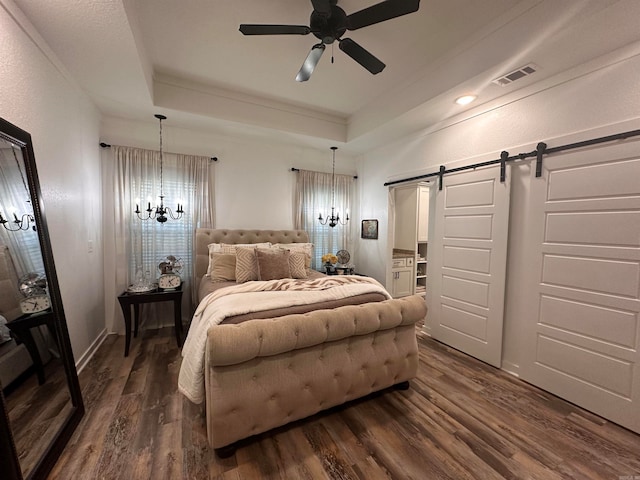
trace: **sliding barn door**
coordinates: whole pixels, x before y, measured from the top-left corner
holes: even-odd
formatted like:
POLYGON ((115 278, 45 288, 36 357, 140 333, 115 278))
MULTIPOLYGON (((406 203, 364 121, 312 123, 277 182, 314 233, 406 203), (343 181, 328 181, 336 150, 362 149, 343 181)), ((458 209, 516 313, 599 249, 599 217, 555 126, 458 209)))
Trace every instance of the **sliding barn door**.
POLYGON ((497 367, 501 366, 502 338, 510 188, 509 178, 502 184, 499 179, 500 168, 488 168, 480 170, 445 175, 443 189, 436 192, 436 202, 434 226, 434 237, 429 246, 428 279, 430 332, 433 337, 455 348, 497 367))
POLYGON ((526 321, 524 360, 520 366, 520 376, 525 380, 639 433, 640 429, 640 300, 640 141, 555 155, 544 159, 542 178, 532 178, 529 204, 532 209, 527 249, 528 277, 525 281, 531 317, 526 321))

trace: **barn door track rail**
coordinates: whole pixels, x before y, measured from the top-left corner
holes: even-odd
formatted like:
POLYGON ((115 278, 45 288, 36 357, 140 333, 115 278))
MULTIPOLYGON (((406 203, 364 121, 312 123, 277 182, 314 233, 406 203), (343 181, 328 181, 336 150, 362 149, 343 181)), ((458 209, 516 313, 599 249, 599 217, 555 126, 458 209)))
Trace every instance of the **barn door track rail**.
POLYGON ((453 173, 498 164, 500 164, 500 181, 504 182, 506 178, 506 162, 519 160, 523 160, 536 157, 536 177, 542 176, 542 168, 543 156, 567 150, 576 149, 598 144, 620 140, 623 140, 640 135, 640 130, 634 130, 591 139, 579 142, 548 148, 546 143, 540 141, 533 151, 510 156, 507 151, 502 151, 499 159, 492 160, 454 168, 448 169, 443 165, 440 166, 438 171, 430 173, 384 183, 384 187, 407 182, 411 182, 432 177, 439 177, 439 190, 442 190, 443 184, 443 178, 445 174, 453 173))

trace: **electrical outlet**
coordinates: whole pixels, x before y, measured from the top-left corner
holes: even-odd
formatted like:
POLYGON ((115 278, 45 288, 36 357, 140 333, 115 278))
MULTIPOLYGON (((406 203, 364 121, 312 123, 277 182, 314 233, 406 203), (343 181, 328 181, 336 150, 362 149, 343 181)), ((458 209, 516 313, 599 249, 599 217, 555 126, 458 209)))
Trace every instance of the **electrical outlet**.
POLYGON ((93 253, 94 247, 93 240, 89 240, 88 243, 88 253, 93 253))

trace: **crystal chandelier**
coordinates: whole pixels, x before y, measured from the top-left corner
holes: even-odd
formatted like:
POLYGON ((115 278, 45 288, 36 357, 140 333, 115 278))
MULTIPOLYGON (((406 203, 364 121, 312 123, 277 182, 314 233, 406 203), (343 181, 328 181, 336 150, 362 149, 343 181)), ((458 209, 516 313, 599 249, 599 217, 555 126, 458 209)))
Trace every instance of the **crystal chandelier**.
POLYGON ((169 217, 174 220, 181 219, 184 213, 181 203, 177 203, 177 208, 174 215, 170 208, 164 206, 163 183, 163 152, 162 129, 162 121, 168 117, 157 113, 155 116, 159 120, 160 158, 160 204, 153 209, 149 200, 148 207, 145 211, 141 212, 137 202, 135 212, 139 219, 143 220, 147 220, 155 218, 158 222, 163 223, 167 221, 169 217))
MULTIPOLYGON (((14 219, 10 220, 4 218, 0 212, 0 223, 6 230, 14 232, 27 230, 31 228, 35 231, 36 229, 34 216, 30 213, 25 213, 19 217, 16 215, 15 210, 12 212, 14 219)), ((19 171, 26 194, 27 198, 26 203, 30 205, 29 193, 23 173, 18 159, 16 153, 16 146, 11 143, 11 147, 15 162, 19 171)))
POLYGON ((329 148, 333 151, 332 169, 331 192, 332 202, 331 211, 331 215, 324 218, 320 212, 318 219, 321 225, 325 225, 328 224, 332 228, 339 224, 344 226, 349 220, 349 216, 347 211, 346 218, 342 221, 339 214, 335 212, 335 153, 338 147, 333 146, 329 148))

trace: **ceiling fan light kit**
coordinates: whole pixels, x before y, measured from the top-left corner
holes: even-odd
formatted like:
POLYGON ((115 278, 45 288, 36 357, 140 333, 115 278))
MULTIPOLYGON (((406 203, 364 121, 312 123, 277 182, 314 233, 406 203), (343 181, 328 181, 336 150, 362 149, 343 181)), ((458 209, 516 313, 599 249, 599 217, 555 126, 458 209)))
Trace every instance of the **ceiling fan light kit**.
POLYGON ((387 66, 372 54, 353 40, 349 38, 341 38, 347 30, 351 31, 388 20, 414 12, 419 9, 419 0, 387 0, 348 15, 337 4, 337 0, 311 0, 313 10, 310 17, 309 26, 299 25, 281 25, 241 24, 239 30, 245 35, 307 35, 312 32, 321 42, 313 46, 297 75, 296 80, 300 82, 309 80, 325 49, 325 45, 332 44, 337 40, 341 50, 367 70, 374 75, 379 73, 387 66))

